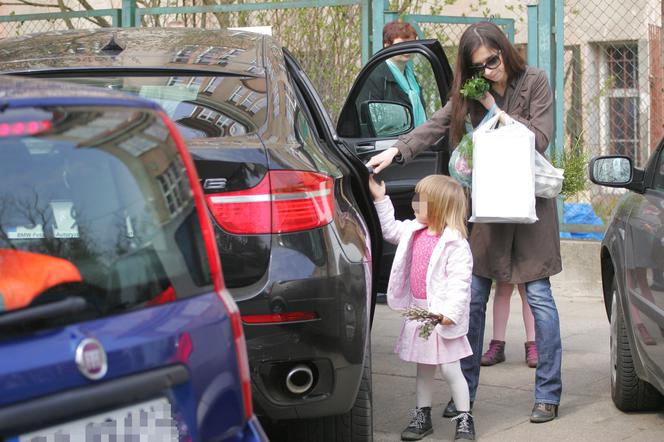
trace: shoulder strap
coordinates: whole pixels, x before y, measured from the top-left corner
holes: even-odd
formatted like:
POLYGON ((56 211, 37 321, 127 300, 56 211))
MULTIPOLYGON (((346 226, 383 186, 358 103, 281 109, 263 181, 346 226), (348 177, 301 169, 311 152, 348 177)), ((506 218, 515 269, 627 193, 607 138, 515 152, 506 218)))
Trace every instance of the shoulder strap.
MULTIPOLYGON (((521 87, 522 87, 526 77, 530 68, 531 67, 527 66, 526 67, 518 80, 516 85, 515 88, 515 94, 516 94, 520 93, 521 87)), ((512 102, 511 98, 513 97, 509 96, 506 98, 505 109, 508 113, 510 110, 509 106, 512 102)))

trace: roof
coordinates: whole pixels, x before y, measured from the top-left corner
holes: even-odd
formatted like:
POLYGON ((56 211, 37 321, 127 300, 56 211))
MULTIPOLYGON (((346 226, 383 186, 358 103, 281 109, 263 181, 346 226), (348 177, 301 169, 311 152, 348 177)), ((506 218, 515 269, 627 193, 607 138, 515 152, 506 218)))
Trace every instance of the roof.
POLYGON ((265 36, 243 31, 179 28, 101 28, 89 30, 54 31, 0 40, 0 60, 9 60, 0 63, 4 72, 74 67, 79 66, 94 67, 96 63, 100 66, 130 66, 144 68, 164 68, 205 70, 251 76, 263 76, 262 43, 265 36))

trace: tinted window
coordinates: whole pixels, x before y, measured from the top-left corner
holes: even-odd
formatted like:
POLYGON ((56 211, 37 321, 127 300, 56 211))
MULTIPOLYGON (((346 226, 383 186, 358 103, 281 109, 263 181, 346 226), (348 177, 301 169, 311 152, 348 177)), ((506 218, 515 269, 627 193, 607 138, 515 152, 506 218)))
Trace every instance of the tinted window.
MULTIPOLYGON (((97 317, 190 296, 209 290, 211 282, 199 223, 185 169, 168 129, 156 113, 132 108, 68 107, 43 109, 10 109, 0 114, 0 311, 16 310, 73 296, 83 297, 91 307, 82 314, 86 317, 97 317)), ((74 320, 70 318, 54 318, 54 322, 74 320)))
POLYGON ((440 95, 431 63, 426 57, 417 53, 412 53, 395 56, 374 66, 364 78, 362 85, 358 88, 354 97, 350 97, 350 106, 345 107, 340 117, 339 133, 343 136, 358 138, 381 136, 380 123, 389 120, 389 128, 407 128, 396 132, 391 137, 404 133, 411 127, 415 127, 423 123, 426 118, 442 107, 440 95), (388 110, 384 107, 377 114, 371 111, 371 103, 399 103, 403 108, 391 106, 388 110), (420 109, 415 113, 414 105, 420 109))
POLYGON ((201 76, 186 75, 155 77, 122 76, 119 71, 120 76, 108 77, 62 78, 64 80, 121 90, 147 98, 160 104, 186 139, 234 136, 255 133, 265 120, 267 103, 265 79, 249 77, 201 76))

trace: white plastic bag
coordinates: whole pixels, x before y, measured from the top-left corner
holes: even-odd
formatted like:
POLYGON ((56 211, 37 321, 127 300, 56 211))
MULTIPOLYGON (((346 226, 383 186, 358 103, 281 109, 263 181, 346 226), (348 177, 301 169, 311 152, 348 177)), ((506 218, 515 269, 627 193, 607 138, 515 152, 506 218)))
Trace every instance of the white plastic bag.
POLYGON ((511 119, 504 125, 498 125, 498 114, 475 130, 473 137, 474 146, 473 155, 472 215, 469 221, 479 223, 533 223, 538 220, 535 209, 535 134, 522 124, 511 119))
POLYGON ((553 166, 543 155, 536 151, 535 156, 535 196, 545 198, 554 198, 561 192, 564 178, 564 170, 553 166))

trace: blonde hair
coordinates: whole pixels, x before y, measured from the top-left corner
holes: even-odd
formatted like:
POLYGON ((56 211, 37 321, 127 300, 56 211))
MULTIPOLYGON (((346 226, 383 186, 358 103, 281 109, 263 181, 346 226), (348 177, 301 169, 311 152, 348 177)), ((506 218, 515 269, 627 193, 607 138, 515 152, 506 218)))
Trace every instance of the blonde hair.
POLYGON ((426 214, 428 221, 428 227, 440 234, 447 226, 460 232, 463 237, 467 237, 466 217, 467 213, 467 200, 463 189, 461 185, 451 177, 443 175, 429 175, 419 181, 416 186, 415 190, 420 196, 420 200, 426 200, 427 204, 426 214))

